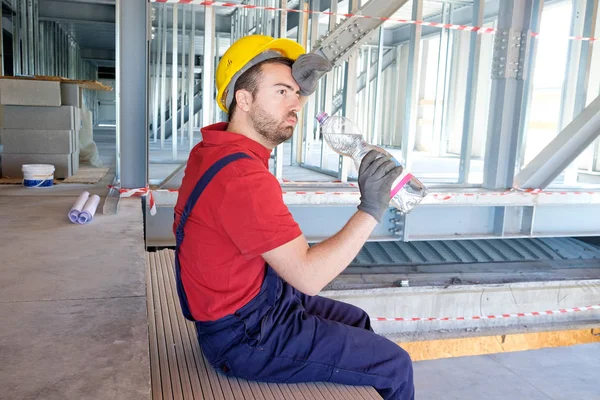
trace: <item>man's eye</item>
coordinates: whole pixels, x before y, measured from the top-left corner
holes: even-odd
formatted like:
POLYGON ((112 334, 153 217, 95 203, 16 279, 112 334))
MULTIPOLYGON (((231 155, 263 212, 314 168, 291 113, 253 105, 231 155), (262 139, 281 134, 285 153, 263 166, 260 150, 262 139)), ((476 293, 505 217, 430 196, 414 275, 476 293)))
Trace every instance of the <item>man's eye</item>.
POLYGON ((284 95, 286 93, 285 89, 282 89, 278 91, 278 93, 284 95))

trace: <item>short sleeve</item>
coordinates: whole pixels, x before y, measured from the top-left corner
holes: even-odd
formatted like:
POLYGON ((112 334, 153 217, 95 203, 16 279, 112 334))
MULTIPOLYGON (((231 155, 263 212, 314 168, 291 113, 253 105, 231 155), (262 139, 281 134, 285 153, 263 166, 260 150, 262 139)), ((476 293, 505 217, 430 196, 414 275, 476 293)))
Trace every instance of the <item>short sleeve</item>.
POLYGON ((249 258, 258 256, 285 244, 301 235, 300 229, 283 200, 281 188, 278 182, 268 170, 263 170, 228 179, 226 183, 223 198, 219 208, 217 217, 226 233, 239 249, 242 254, 249 258))

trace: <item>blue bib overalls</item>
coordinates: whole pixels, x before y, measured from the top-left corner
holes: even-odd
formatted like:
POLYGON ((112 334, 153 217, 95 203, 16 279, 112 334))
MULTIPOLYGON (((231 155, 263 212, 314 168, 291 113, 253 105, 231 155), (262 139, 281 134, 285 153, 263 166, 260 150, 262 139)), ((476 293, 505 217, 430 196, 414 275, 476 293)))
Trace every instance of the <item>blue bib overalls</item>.
POLYGON ((207 359, 214 368, 227 375, 258 381, 284 383, 313 382, 325 381, 344 384, 373 386, 384 399, 414 399, 412 363, 407 353, 397 345, 372 331, 368 315, 360 308, 341 302, 317 296, 308 296, 298 291, 281 279, 270 266, 266 265, 264 282, 257 296, 233 314, 211 322, 196 321, 191 314, 181 279, 178 252, 184 237, 185 223, 201 194, 212 179, 223 167, 236 160, 250 157, 243 153, 234 153, 218 161, 200 178, 186 204, 176 231, 175 271, 178 293, 183 313, 186 318, 195 322, 199 343, 207 359))

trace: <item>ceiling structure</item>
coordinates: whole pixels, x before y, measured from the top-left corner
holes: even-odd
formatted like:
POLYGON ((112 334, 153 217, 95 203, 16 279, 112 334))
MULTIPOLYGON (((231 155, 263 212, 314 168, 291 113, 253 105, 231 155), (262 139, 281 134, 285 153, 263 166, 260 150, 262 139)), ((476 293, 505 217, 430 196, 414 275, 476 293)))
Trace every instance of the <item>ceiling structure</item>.
MULTIPOLYGON (((115 0, 39 0, 39 19, 45 21, 54 21, 60 23, 80 46, 82 57, 100 67, 115 67, 115 44, 116 36, 115 13, 115 0)), ((215 7, 216 19, 215 25, 218 39, 217 47, 221 55, 229 45, 229 36, 231 24, 231 14, 235 12, 236 8, 215 7)), ((445 5, 453 4, 454 9, 470 5, 473 1, 455 0, 428 0, 423 3, 423 15, 426 20, 440 20, 445 5)), ((203 54, 204 7, 188 5, 184 7, 186 11, 186 29, 190 29, 191 9, 196 13, 196 29, 195 54, 203 54)), ((391 45, 395 38, 394 31, 407 25, 396 22, 388 21, 384 25, 386 29, 386 45, 391 45)), ((392 19, 404 19, 411 20, 412 0, 393 15, 392 19)), ((167 40, 168 54, 172 47, 172 7, 167 6, 168 33, 167 40)), ((296 29, 299 18, 298 13, 288 13, 288 28, 292 34, 296 29)), ((346 10, 348 6, 348 0, 344 0, 338 4, 338 11, 346 10)), ((179 39, 178 48, 187 47, 189 38, 179 39)), ((288 8, 298 8, 299 0, 288 1, 288 8)), ((322 12, 327 9, 328 2, 322 0, 321 5, 322 12)), ((179 30, 182 25, 182 11, 179 15, 179 30)), ((158 18, 153 21, 153 27, 158 28, 158 18)), ((154 3, 157 10, 165 5, 154 3)), ((233 4, 245 2, 240 0, 232 0, 233 4)))

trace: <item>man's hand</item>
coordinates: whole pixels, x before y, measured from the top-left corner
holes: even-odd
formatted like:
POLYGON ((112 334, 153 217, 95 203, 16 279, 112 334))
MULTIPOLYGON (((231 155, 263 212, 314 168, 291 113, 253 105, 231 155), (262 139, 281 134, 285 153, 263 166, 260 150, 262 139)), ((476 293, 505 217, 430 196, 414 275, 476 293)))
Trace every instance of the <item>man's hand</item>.
POLYGON ((373 216, 379 223, 389 205, 390 201, 391 184, 402 174, 403 166, 398 166, 392 161, 376 150, 372 150, 362 159, 360 167, 358 181, 361 197, 358 209, 373 216))
POLYGON ((332 69, 332 64, 325 58, 315 53, 309 53, 301 55, 292 66, 292 74, 300 89, 301 96, 309 96, 314 93, 318 82, 320 78, 332 69))

